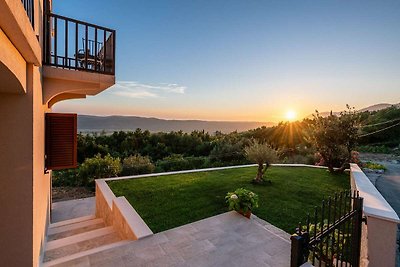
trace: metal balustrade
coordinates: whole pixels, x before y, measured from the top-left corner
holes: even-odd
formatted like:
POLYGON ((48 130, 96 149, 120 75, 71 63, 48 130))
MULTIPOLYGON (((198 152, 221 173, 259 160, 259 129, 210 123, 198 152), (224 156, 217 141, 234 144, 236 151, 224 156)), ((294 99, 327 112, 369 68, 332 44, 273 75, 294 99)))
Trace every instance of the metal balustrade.
POLYGON ((43 64, 61 68, 115 75, 115 40, 116 34, 114 30, 59 15, 48 12, 45 16, 44 55, 43 64))
POLYGON ((33 29, 34 27, 34 0, 21 0, 22 3, 29 19, 31 23, 33 29))

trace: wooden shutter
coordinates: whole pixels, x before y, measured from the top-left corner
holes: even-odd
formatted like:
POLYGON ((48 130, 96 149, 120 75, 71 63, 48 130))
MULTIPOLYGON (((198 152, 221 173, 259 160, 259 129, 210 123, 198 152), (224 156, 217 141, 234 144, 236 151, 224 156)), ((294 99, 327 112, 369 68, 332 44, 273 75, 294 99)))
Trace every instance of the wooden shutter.
POLYGON ((46 169, 51 170, 56 170, 72 168, 76 168, 78 164, 77 163, 77 114, 47 113, 46 114, 45 121, 46 129, 46 140, 45 144, 46 160, 46 169))

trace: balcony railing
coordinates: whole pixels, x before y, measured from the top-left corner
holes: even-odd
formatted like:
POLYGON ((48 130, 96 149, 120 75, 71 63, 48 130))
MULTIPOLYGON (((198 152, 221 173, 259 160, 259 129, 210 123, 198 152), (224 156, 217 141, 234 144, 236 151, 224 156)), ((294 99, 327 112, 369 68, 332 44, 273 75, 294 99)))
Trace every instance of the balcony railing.
POLYGON ((45 15, 45 23, 44 58, 43 60, 45 65, 49 65, 60 68, 94 72, 113 75, 115 74, 115 30, 110 29, 70 18, 50 13, 45 15))
POLYGON ((34 0, 21 0, 22 3, 26 11, 28 17, 30 21, 33 28, 34 28, 34 0))

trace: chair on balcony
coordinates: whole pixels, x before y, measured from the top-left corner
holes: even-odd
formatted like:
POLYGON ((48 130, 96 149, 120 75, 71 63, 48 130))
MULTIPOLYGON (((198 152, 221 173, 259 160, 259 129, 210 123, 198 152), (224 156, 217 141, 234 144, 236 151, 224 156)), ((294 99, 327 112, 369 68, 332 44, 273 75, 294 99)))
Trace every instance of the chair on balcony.
POLYGON ((76 55, 78 67, 91 70, 101 70, 104 62, 104 58, 102 52, 101 54, 102 49, 102 45, 103 46, 101 42, 96 42, 92 40, 88 40, 87 42, 88 48, 87 46, 85 50, 86 42, 85 38, 82 38, 83 48, 78 50, 78 54, 76 55), (95 55, 95 46, 97 46, 97 55, 95 55))

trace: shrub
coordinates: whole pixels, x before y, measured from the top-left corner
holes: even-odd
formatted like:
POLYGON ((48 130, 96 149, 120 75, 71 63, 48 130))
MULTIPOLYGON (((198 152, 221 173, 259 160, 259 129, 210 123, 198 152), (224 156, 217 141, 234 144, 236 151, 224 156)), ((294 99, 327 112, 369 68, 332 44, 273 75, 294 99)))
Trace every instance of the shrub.
POLYGON ((177 171, 181 170, 190 169, 189 163, 182 155, 178 154, 173 154, 173 155, 166 157, 161 160, 157 161, 156 166, 157 164, 157 170, 160 171, 166 171, 164 172, 173 171, 177 171))
POLYGON ((155 167, 153 163, 151 161, 149 157, 145 156, 138 155, 134 155, 128 157, 123 160, 122 167, 122 175, 134 175, 151 173, 154 171, 155 167))
POLYGON ((52 173, 52 186, 56 187, 67 186, 82 186, 84 185, 79 175, 79 169, 68 169, 64 170, 54 171, 52 173))
POLYGON ((369 145, 365 145, 363 146, 359 146, 358 149, 360 152, 373 153, 379 153, 388 154, 392 152, 392 150, 388 147, 384 145, 377 146, 369 145))
POLYGON ((385 172, 386 168, 384 165, 377 163, 368 161, 362 164, 363 169, 364 168, 366 168, 374 170, 384 170, 385 172))
POLYGON ((315 163, 315 158, 313 154, 306 155, 294 154, 296 155, 286 157, 283 159, 283 163, 290 164, 303 164, 314 165, 315 163))
POLYGON ((113 177, 117 176, 121 172, 121 168, 120 159, 111 157, 108 153, 103 159, 99 154, 93 158, 89 158, 85 160, 83 164, 81 164, 79 171, 79 175, 82 182, 84 186, 94 187, 94 179, 113 177))
POLYGON ((191 169, 198 169, 206 167, 207 161, 207 157, 186 157, 185 159, 187 160, 191 169))

